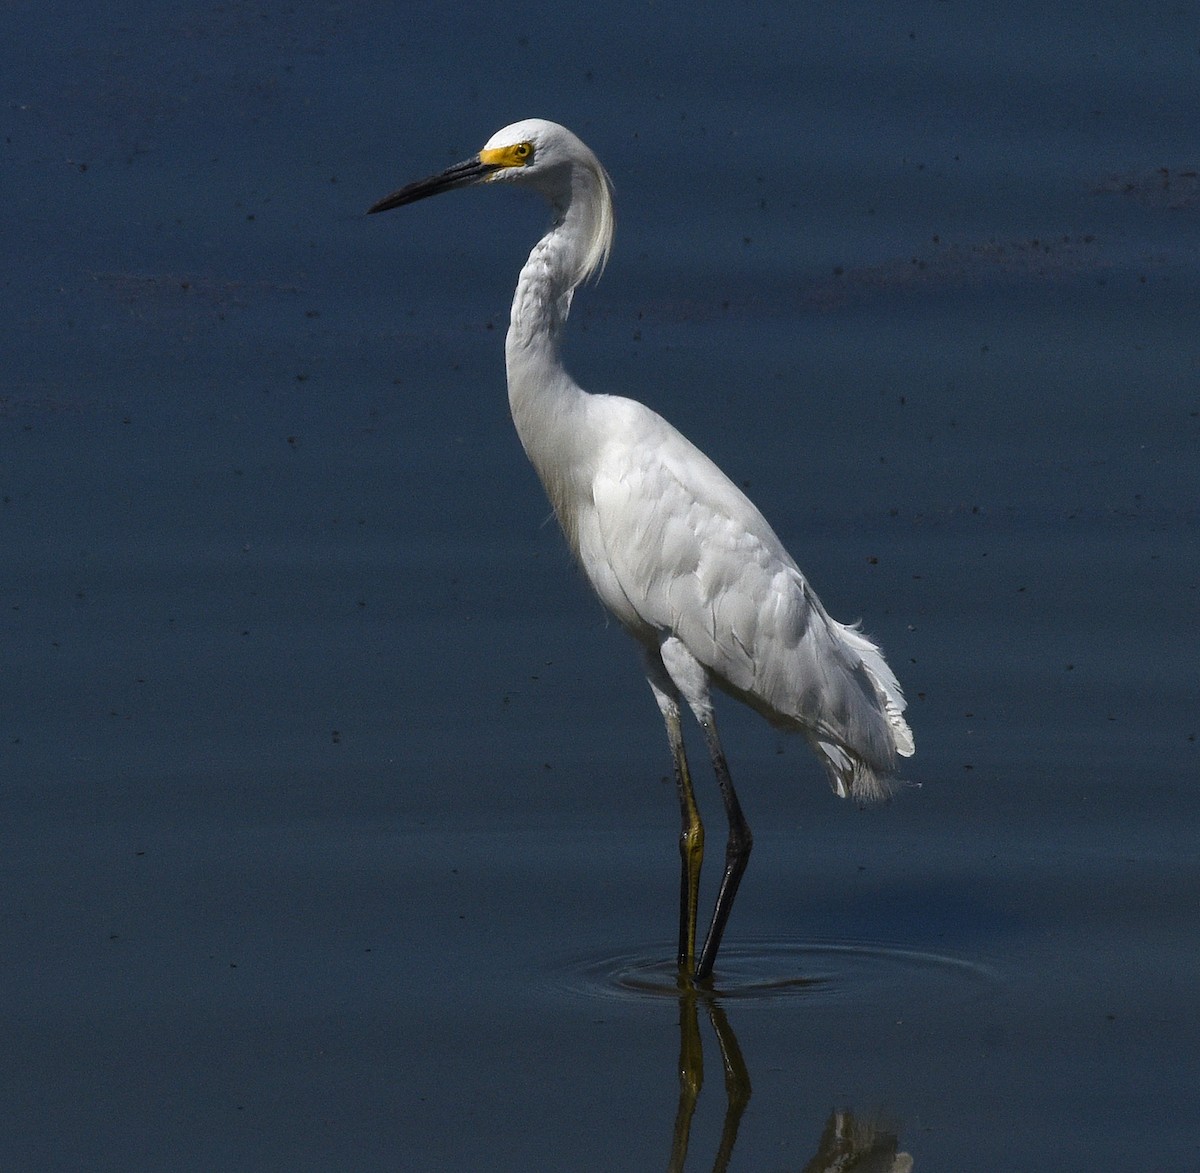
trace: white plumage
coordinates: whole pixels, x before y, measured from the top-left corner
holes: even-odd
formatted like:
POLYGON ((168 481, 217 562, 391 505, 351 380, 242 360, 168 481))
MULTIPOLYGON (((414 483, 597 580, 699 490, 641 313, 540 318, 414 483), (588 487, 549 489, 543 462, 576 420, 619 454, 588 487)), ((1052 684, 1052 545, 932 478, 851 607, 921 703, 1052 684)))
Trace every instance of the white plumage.
POLYGON ((601 601, 643 648, 650 683, 665 720, 676 771, 683 820, 679 964, 701 980, 709 976, 752 842, 721 751, 709 690, 713 682, 779 726, 801 732, 815 749, 837 794, 866 802, 886 796, 896 757, 914 753, 901 690, 878 647, 857 630, 832 620, 761 513, 718 467, 659 415, 632 399, 586 393, 570 378, 559 357, 559 339, 576 287, 606 263, 613 237, 612 183, 593 153, 573 133, 552 122, 526 119, 497 132, 475 158, 393 193, 370 209, 377 212, 475 182, 515 182, 538 190, 553 207, 553 225, 531 253, 519 277, 505 346, 510 408, 520 439, 549 496, 570 547, 601 601), (704 950, 695 958, 696 912, 703 838, 679 726, 679 696, 685 700, 703 728, 730 823, 725 871, 704 950))

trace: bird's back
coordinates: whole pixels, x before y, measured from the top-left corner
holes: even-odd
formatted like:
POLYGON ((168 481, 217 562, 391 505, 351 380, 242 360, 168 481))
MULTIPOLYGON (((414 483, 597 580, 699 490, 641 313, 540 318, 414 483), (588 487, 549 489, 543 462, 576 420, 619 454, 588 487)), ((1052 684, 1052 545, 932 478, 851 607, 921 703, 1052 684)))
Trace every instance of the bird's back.
POLYGON ((633 400, 591 395, 587 405, 590 494, 580 494, 577 533, 579 560, 602 601, 633 634, 653 648, 666 632, 677 636, 717 683, 779 725, 802 731, 820 755, 836 791, 863 799, 882 797, 897 754, 912 753, 912 737, 903 718, 904 697, 880 650, 856 630, 832 620, 759 510, 718 467, 660 416, 633 400))

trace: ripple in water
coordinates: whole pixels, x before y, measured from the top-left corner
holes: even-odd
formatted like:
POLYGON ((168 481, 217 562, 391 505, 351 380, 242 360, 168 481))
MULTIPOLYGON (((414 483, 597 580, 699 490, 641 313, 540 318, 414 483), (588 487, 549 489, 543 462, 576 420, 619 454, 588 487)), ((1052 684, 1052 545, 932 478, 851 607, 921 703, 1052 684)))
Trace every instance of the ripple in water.
MULTIPOLYGON (((723 947, 711 987, 701 987, 719 999, 755 1002, 802 999, 824 1004, 849 1004, 891 991, 918 989, 927 998, 969 997, 1000 981, 996 972, 984 964, 947 955, 881 943, 751 940, 723 947)), ((555 976, 571 991, 605 999, 677 998, 681 992, 674 958, 646 951, 609 956, 576 958, 563 966, 555 976)))

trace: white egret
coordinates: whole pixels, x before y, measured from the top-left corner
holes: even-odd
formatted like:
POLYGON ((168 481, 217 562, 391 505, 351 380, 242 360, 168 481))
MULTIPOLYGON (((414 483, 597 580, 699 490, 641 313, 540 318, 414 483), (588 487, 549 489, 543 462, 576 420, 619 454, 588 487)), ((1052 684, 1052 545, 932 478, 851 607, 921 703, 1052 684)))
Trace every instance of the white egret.
POLYGON ((611 180, 592 151, 564 126, 532 118, 503 128, 472 158, 394 192, 369 209, 378 213, 469 184, 507 182, 531 188, 550 202, 552 225, 531 252, 516 285, 505 349, 510 409, 520 440, 548 495, 570 548, 598 597, 642 648, 651 689, 665 721, 682 813, 679 969, 702 981, 710 975, 753 842, 720 745, 710 692, 713 684, 749 705, 778 727, 802 733, 816 752, 836 793, 863 802, 885 797, 896 756, 914 753, 901 688, 878 647, 855 628, 833 621, 760 511, 717 466, 660 416, 636 400, 582 391, 563 367, 558 346, 576 288, 606 265, 614 230, 611 180), (704 836, 685 753, 679 702, 682 695, 703 731, 729 823, 724 872, 706 939, 697 957, 696 924, 704 836))

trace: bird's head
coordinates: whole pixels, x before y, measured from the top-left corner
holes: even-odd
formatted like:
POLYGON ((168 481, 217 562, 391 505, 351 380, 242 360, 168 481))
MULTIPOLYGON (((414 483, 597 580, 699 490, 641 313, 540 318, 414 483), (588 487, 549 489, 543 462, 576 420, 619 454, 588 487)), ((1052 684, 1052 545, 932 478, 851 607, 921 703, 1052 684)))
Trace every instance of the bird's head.
POLYGON ((371 206, 368 213, 382 212, 460 187, 493 182, 516 182, 539 189, 551 199, 570 191, 573 170, 582 168, 594 173, 603 171, 591 150, 570 131, 561 125, 541 119, 527 119, 512 124, 496 132, 476 155, 427 178, 406 185, 371 206))
POLYGON ((602 269, 611 245, 613 226, 611 182, 595 154, 571 131, 556 123, 540 119, 523 119, 496 132, 476 155, 438 173, 400 188, 371 206, 367 211, 374 214, 402 206, 457 188, 495 182, 510 182, 533 188, 542 194, 562 215, 574 201, 589 209, 586 251, 581 269, 583 275, 602 269))

